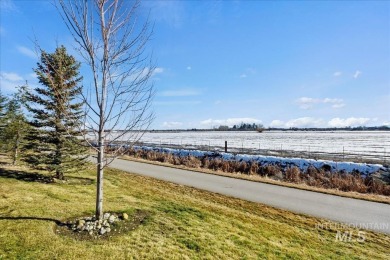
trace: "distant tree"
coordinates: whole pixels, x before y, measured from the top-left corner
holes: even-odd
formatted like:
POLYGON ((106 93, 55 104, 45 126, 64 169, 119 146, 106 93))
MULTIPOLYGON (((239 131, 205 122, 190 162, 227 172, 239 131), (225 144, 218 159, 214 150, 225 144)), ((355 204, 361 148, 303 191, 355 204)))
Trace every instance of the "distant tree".
POLYGON ((2 131, 2 130, 6 124, 5 125, 5 121, 4 123, 5 117, 4 119, 7 103, 8 100, 7 97, 2 94, 1 87, 0 88, 0 135, 2 131))
POLYGON ((226 131, 229 130, 229 126, 224 125, 220 125, 218 128, 218 130, 222 131, 226 131))
MULTIPOLYGON (((3 132, 5 125, 6 127, 5 116, 6 107, 8 99, 8 98, 2 94, 1 87, 0 85, 0 140, 2 140, 2 138, 1 136, 4 131, 3 132)), ((5 147, 3 146, 5 146, 3 142, 0 142, 0 150, 3 151, 4 151, 5 147)))
POLYGON ((41 57, 36 69, 34 70, 42 86, 35 88, 33 92, 27 87, 24 88, 24 95, 26 107, 32 113, 32 119, 30 123, 33 128, 27 136, 29 142, 25 148, 29 151, 25 158, 26 162, 36 167, 42 167, 50 171, 54 171, 56 179, 64 179, 65 172, 66 173, 82 169, 86 164, 86 147, 82 145, 80 140, 83 134, 78 130, 82 124, 81 119, 83 115, 82 107, 84 103, 76 101, 82 90, 80 84, 82 78, 79 74, 80 63, 76 61, 74 57, 67 54, 65 47, 61 46, 56 49, 54 53, 51 54, 41 51, 41 57))
POLYGON ((7 101, 8 100, 7 97, 2 94, 1 87, 0 89, 0 118, 2 118, 5 114, 5 112, 7 101))
POLYGON ((0 140, 3 146, 4 151, 10 154, 12 158, 12 164, 15 165, 19 156, 21 147, 22 147, 25 141, 25 137, 28 132, 30 128, 29 124, 27 122, 22 110, 20 100, 15 93, 13 98, 9 101, 5 108, 4 115, 1 120, 3 124, 0 134, 0 140))
POLYGON ((256 127, 256 131, 261 132, 263 132, 265 129, 263 124, 258 124, 256 127))

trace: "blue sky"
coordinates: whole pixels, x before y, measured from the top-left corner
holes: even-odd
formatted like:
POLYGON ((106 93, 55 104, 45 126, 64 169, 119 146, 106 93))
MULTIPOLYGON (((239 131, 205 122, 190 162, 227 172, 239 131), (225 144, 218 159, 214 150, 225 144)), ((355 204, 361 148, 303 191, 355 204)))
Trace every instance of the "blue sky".
MULTIPOLYGON (((151 128, 157 129, 184 128, 207 128, 220 125, 233 125, 241 122, 256 123, 277 127, 336 127, 366 125, 390 125, 390 2, 382 1, 225 1, 144 1, 141 13, 144 18, 150 12, 150 19, 155 22, 153 38, 149 45, 157 65, 153 79, 156 90, 153 106, 156 118, 151 128)), ((15 86, 23 84, 27 80, 31 86, 38 84, 32 70, 37 61, 33 41, 37 40, 44 50, 53 52, 58 43, 65 45, 70 53, 74 53, 72 39, 56 10, 48 1, 34 1, 2 0, 0 22, 0 82, 3 93, 13 93, 15 86)))

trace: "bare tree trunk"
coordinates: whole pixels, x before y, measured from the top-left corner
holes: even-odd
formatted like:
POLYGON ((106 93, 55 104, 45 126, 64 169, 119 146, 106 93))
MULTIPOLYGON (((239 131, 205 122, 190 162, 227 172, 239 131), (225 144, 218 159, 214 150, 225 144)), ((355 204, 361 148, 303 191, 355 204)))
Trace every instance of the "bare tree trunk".
POLYGON ((16 146, 14 147, 13 158, 12 165, 16 165, 17 158, 18 154, 18 150, 16 146))
POLYGON ((104 140, 100 135, 99 139, 100 139, 99 143, 97 161, 97 181, 96 202, 96 219, 100 220, 103 219, 103 176, 104 170, 103 166, 104 154, 104 140))
MULTIPOLYGON (((56 169, 55 177, 60 180, 64 180, 64 173, 62 168, 61 167, 62 147, 59 136, 58 135, 56 136, 57 140, 56 147, 54 165, 55 163, 56 169)), ((58 128, 56 128, 56 132, 58 133, 58 128)))
POLYGON ((13 159, 12 165, 15 165, 17 160, 19 147, 20 137, 20 133, 18 129, 17 134, 17 136, 14 144, 13 159))

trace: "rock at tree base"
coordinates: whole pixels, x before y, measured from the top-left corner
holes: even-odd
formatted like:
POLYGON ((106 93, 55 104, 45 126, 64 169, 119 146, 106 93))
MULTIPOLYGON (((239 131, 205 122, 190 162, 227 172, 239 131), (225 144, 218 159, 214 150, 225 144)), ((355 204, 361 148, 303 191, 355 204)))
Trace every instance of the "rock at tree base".
POLYGON ((73 230, 75 232, 86 232, 90 235, 92 236, 96 235, 100 236, 108 233, 112 231, 111 226, 111 225, 115 225, 114 223, 121 220, 121 218, 124 219, 128 219, 128 216, 125 212, 119 219, 118 215, 109 213, 105 213, 103 217, 103 220, 97 220, 93 217, 84 217, 86 218, 76 220, 75 222, 69 221, 67 223, 68 228, 73 230))
POLYGON ((113 223, 115 221, 116 217, 113 215, 112 215, 108 218, 108 222, 111 223, 113 223))

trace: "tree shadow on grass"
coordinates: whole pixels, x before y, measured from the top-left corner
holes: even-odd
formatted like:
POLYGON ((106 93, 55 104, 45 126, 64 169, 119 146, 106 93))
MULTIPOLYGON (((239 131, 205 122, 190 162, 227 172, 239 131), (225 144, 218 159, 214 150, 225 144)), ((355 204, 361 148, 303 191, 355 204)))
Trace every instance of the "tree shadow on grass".
POLYGON ((55 178, 52 176, 44 175, 39 173, 29 172, 21 170, 19 170, 5 169, 0 167, 0 178, 11 178, 28 182, 36 182, 48 184, 53 183, 59 183, 75 185, 89 185, 94 183, 94 180, 89 178, 79 177, 73 176, 65 178, 65 180, 59 180, 55 178))
POLYGON ((54 222, 56 225, 61 226, 68 226, 68 224, 55 219, 50 218, 32 217, 22 216, 14 217, 10 217, 4 216, 6 217, 0 216, 0 221, 3 220, 30 220, 45 221, 54 222))
POLYGON ((8 169, 0 168, 0 177, 5 178, 11 178, 28 182, 52 183, 54 182, 54 181, 53 177, 44 175, 43 174, 27 172, 22 170, 12 170, 8 169))

